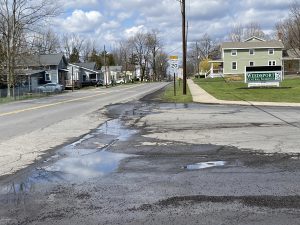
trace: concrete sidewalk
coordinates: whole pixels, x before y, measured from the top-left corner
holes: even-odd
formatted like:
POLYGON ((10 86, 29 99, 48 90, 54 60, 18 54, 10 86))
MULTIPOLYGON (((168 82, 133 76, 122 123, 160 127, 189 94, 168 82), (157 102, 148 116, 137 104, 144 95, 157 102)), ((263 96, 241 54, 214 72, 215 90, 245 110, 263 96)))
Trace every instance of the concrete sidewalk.
POLYGON ((201 87, 193 82, 193 80, 189 79, 188 78, 187 83, 188 85, 193 98, 193 101, 196 102, 202 103, 219 104, 241 105, 248 105, 267 106, 277 106, 296 107, 300 107, 300 103, 294 103, 274 102, 266 102, 246 101, 235 101, 219 100, 214 97, 201 88, 201 87))

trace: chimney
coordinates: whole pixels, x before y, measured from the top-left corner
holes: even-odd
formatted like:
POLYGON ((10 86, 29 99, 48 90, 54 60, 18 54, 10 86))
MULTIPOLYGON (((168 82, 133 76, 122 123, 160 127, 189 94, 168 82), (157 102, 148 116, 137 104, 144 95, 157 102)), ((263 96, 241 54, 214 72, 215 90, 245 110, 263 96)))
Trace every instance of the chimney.
POLYGON ((281 41, 283 40, 283 33, 282 32, 278 32, 278 40, 281 41))

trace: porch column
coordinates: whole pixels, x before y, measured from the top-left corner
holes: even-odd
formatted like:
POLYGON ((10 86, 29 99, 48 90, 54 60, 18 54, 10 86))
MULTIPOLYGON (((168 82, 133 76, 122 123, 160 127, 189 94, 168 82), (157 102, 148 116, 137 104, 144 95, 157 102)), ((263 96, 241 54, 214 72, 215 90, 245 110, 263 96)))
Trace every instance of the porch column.
POLYGON ((213 61, 211 64, 210 73, 210 75, 213 79, 213 70, 214 66, 213 65, 213 61))

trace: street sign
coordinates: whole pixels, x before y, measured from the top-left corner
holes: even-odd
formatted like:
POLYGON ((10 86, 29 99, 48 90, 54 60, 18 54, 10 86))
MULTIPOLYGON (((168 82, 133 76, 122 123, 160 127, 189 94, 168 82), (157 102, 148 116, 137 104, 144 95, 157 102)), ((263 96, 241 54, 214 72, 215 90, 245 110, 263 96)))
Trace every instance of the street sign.
POLYGON ((282 80, 282 70, 281 66, 260 66, 252 67, 254 66, 250 67, 246 67, 245 76, 245 81, 248 85, 248 87, 259 86, 278 86, 279 88, 279 85, 282 80))
POLYGON ((172 62, 171 61, 170 67, 171 65, 171 69, 175 69, 173 70, 178 69, 178 62, 174 62, 176 61, 172 62))
POLYGON ((169 56, 169 59, 172 60, 177 60, 178 62, 178 56, 169 56))
POLYGON ((177 73, 178 69, 178 56, 169 56, 169 61, 170 69, 172 73, 177 73))

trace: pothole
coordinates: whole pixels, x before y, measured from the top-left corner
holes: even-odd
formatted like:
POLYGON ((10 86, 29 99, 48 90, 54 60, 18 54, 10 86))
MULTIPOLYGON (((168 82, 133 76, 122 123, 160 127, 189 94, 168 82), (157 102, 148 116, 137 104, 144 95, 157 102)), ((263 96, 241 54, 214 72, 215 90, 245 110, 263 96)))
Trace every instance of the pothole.
POLYGON ((199 170, 208 168, 217 167, 221 167, 226 165, 226 162, 224 161, 212 161, 208 162, 203 162, 192 164, 191 164, 184 166, 185 169, 190 170, 199 170))

